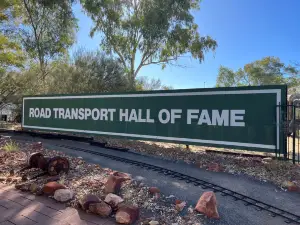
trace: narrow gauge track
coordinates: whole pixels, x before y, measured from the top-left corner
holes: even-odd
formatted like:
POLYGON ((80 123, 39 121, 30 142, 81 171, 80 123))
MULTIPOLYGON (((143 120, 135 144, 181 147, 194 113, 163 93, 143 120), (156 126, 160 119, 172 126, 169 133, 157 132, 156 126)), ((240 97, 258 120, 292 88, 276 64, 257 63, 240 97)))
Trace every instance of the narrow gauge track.
MULTIPOLYGON (((236 201, 243 201, 245 206, 253 206, 258 211, 265 211, 269 213, 273 217, 277 216, 285 219, 285 223, 289 224, 291 223, 300 224, 300 216, 281 209, 253 198, 247 196, 223 187, 201 179, 197 178, 184 174, 168 169, 161 167, 138 161, 124 158, 107 154, 94 151, 82 148, 65 145, 57 144, 52 144, 55 146, 73 150, 81 152, 85 152, 91 154, 96 155, 120 162, 126 163, 143 168, 157 172, 176 179, 184 181, 188 183, 194 184, 195 186, 199 186, 203 189, 210 189, 216 193, 220 192, 222 196, 226 196, 231 197, 236 201)), ((105 144, 98 143, 100 144, 98 145, 104 148, 105 144)), ((55 139, 52 135, 50 139, 55 139)), ((38 137, 39 135, 35 134, 34 136, 38 137)), ((94 143, 90 143, 91 145, 95 145, 94 143)))
POLYGON ((210 189, 216 193, 220 192, 222 196, 227 196, 232 197, 236 201, 240 201, 244 202, 244 205, 249 206, 253 206, 259 211, 266 211, 270 213, 272 217, 280 216, 280 217, 284 218, 286 223, 293 223, 300 224, 300 216, 270 205, 258 200, 239 193, 209 182, 193 177, 168 169, 161 167, 142 162, 111 155, 90 150, 82 148, 65 145, 55 144, 55 146, 83 152, 111 159, 117 161, 130 164, 136 166, 161 173, 167 176, 184 181, 188 183, 194 184, 196 186, 201 186, 202 189, 210 189))

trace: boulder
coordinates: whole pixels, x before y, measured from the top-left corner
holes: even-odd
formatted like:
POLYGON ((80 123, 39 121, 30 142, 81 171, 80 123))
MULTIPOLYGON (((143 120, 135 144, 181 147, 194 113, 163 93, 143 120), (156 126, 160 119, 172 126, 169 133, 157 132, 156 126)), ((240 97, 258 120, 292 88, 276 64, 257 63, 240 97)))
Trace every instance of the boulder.
POLYGON ((120 196, 110 193, 111 194, 109 194, 106 196, 104 201, 107 203, 114 209, 121 203, 124 201, 120 196))
POLYGON ((72 199, 74 195, 73 191, 68 189, 58 189, 60 190, 56 190, 54 194, 54 199, 57 201, 62 202, 66 202, 72 199))
POLYGON ((88 194, 84 196, 79 200, 79 202, 83 210, 87 210, 89 209, 89 205, 93 203, 98 203, 102 201, 96 196, 91 194, 88 194))
POLYGON ((137 207, 133 206, 123 205, 123 206, 119 208, 117 212, 115 218, 116 216, 116 222, 122 224, 134 224, 137 219, 138 219, 139 215, 139 209, 137 207))
POLYGON ((159 199, 161 195, 159 194, 161 193, 155 193, 154 195, 154 199, 157 200, 159 199))
POLYGON ((91 212, 101 216, 102 217, 107 217, 112 213, 112 209, 111 206, 106 203, 102 201, 103 202, 96 203, 92 203, 89 205, 89 209, 91 212))
POLYGON ((288 191, 293 192, 299 192, 300 190, 300 188, 293 182, 289 181, 285 181, 282 186, 286 188, 288 191))
POLYGON ((175 201, 175 205, 179 204, 183 201, 177 199, 175 201))
POLYGON ((181 212, 186 205, 186 202, 182 202, 180 203, 175 205, 175 209, 180 212, 181 212))
POLYGON ((160 193, 160 190, 156 187, 150 187, 149 190, 150 193, 153 194, 160 193))
POLYGON ((131 180, 131 176, 129 174, 116 171, 112 174, 115 176, 124 178, 126 180, 131 180))
POLYGON ((108 178, 108 179, 105 185, 105 192, 108 193, 115 193, 119 192, 119 191, 121 187, 122 182, 126 180, 125 178, 112 175, 111 174, 108 178))
POLYGON ((48 183, 44 185, 42 190, 44 191, 42 192, 48 195, 52 195, 54 194, 56 190, 62 189, 66 189, 67 188, 63 185, 56 182, 48 182, 48 183))
POLYGON ((270 157, 265 157, 267 158, 263 158, 262 161, 265 162, 271 162, 273 159, 270 157))
POLYGON ((220 172, 224 171, 223 167, 219 164, 217 163, 210 163, 207 168, 207 170, 215 172, 220 172))
POLYGON ((217 203, 215 194, 211 191, 207 192, 204 192, 198 201, 196 206, 195 209, 197 211, 204 214, 205 215, 209 218, 213 218, 218 219, 220 218, 217 209, 217 203))
POLYGON ((159 222, 157 221, 151 220, 149 223, 149 225, 159 225, 159 222))

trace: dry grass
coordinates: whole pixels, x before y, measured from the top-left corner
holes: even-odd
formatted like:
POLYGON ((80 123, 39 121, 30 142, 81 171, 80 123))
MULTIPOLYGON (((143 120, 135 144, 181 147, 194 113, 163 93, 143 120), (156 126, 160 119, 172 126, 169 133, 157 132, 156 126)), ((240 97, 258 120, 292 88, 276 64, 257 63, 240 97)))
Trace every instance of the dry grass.
POLYGON ((9 152, 15 151, 19 151, 19 147, 18 144, 11 140, 9 140, 2 148, 4 151, 9 152))

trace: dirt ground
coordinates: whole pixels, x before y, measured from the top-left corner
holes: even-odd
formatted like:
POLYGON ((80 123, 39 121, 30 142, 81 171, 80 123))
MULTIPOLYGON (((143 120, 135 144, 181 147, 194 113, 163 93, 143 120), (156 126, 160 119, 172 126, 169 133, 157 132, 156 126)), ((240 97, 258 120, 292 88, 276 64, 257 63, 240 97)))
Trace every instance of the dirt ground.
MULTIPOLYGON (((249 151, 234 149, 220 148, 200 146, 191 146, 187 149, 187 145, 161 142, 145 141, 140 141, 102 137, 94 137, 94 139, 102 142, 106 142, 109 146, 127 148, 136 152, 143 153, 168 159, 183 161, 187 163, 196 165, 198 167, 217 172, 225 172, 233 174, 243 174, 257 179, 263 181, 269 181, 286 190, 289 186, 294 185, 299 189, 300 187, 300 168, 298 164, 293 165, 291 160, 289 161, 278 160, 274 159, 275 155, 274 153, 268 153, 249 151), (222 154, 224 153, 235 153, 233 154, 222 154)), ((292 159, 292 138, 290 137, 288 141, 289 158, 292 159)), ((299 140, 300 139, 296 139, 296 158, 300 157, 299 140)), ((14 129, 18 126, 14 125, 14 129)))
MULTIPOLYGON (((0 137, 0 182, 17 185, 19 190, 30 191, 34 194, 41 195, 42 186, 54 178, 47 175, 40 176, 36 178, 31 178, 39 174, 41 174, 42 170, 33 168, 23 171, 19 170, 27 166, 29 155, 35 152, 39 152, 48 157, 60 156, 65 157, 70 161, 70 169, 69 173, 58 176, 58 182, 74 192, 76 197, 66 204, 75 208, 80 208, 79 202, 85 195, 90 194, 98 196, 103 201, 106 195, 105 190, 106 183, 110 176, 116 172, 108 168, 103 168, 99 165, 86 163, 82 158, 71 157, 58 151, 51 150, 47 150, 42 147, 36 147, 35 144, 13 141, 6 137, 0 137)), ((163 225, 171 224, 175 223, 179 225, 192 224, 202 225, 203 217, 192 208, 188 208, 188 214, 182 215, 180 211, 184 209, 178 207, 175 201, 177 197, 169 198, 161 193, 153 195, 150 191, 150 187, 148 187, 139 181, 132 179, 123 182, 120 190, 118 194, 124 201, 124 203, 138 207, 140 211, 140 216, 138 224, 149 224, 149 221, 156 221, 163 225)), ((112 213, 111 217, 116 216, 112 213)))

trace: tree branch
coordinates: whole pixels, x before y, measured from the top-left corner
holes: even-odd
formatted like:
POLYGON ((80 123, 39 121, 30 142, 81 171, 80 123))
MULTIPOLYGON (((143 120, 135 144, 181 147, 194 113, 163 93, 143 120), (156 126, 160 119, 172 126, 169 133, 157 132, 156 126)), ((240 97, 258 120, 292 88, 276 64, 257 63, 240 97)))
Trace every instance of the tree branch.
POLYGON ((148 63, 143 63, 143 67, 144 66, 152 64, 158 64, 167 63, 171 61, 174 61, 178 59, 177 55, 176 57, 172 58, 164 59, 166 60, 156 61, 152 61, 148 63))

